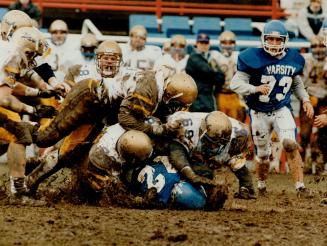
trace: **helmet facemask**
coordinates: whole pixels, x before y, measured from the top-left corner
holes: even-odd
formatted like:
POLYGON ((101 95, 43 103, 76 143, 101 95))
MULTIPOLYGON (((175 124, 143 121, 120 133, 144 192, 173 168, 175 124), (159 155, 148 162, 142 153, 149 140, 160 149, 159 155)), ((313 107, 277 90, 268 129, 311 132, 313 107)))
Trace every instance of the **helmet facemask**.
POLYGON ((97 70, 101 75, 102 77, 107 78, 113 78, 119 72, 119 68, 122 62, 122 60, 121 55, 117 54, 118 53, 106 52, 100 52, 96 54, 96 64, 97 70))
POLYGON ((311 41, 311 45, 310 46, 313 57, 319 61, 323 61, 325 59, 326 55, 326 48, 324 44, 324 38, 320 36, 317 36, 316 38, 311 41))
POLYGON ((200 137, 199 137, 201 144, 202 149, 206 154, 211 156, 219 154, 227 145, 230 142, 232 130, 231 124, 225 115, 221 116, 221 112, 218 113, 218 116, 213 115, 212 119, 209 118, 216 112, 213 112, 209 114, 202 120, 200 128, 200 137))
POLYGON ((96 46, 81 46, 81 52, 83 56, 86 60, 90 60, 94 59, 95 55, 95 52, 96 46))
POLYGON ((262 37, 262 41, 264 50, 269 54, 274 57, 282 54, 284 51, 286 47, 286 44, 288 40, 288 36, 281 35, 278 33, 274 34, 263 34, 262 37), (275 42, 275 44, 271 44, 271 42, 275 42))
POLYGON ((235 50, 236 46, 236 44, 235 40, 223 40, 222 42, 221 40, 220 47, 221 53, 226 57, 230 57, 235 50))

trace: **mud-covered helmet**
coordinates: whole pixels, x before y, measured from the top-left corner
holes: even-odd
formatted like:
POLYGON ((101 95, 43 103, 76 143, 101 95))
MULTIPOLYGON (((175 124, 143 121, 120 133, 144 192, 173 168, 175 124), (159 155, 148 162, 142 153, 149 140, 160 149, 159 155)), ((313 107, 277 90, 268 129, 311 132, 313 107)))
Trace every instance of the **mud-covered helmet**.
POLYGON ((164 91, 163 101, 167 107, 171 108, 172 113, 179 110, 183 110, 183 108, 187 108, 193 103, 196 98, 198 93, 197 86, 195 82, 192 77, 187 74, 183 73, 176 73, 170 77, 170 79, 164 91))
POLYGON ((6 13, 3 17, 2 21, 1 22, 1 35, 3 40, 7 40, 12 36, 15 31, 22 27, 32 27, 33 25, 32 19, 25 13, 23 11, 17 10, 11 10, 6 13))
POLYGON ((122 62, 122 52, 120 47, 117 42, 106 40, 108 41, 103 41, 98 47, 96 51, 96 64, 97 70, 101 75, 103 77, 108 78, 112 78, 118 73, 120 66, 122 62))
POLYGON ((140 131, 136 130, 129 130, 124 133, 119 139, 117 145, 117 149, 119 154, 127 161, 143 161, 150 157, 151 154, 153 150, 153 148, 151 140, 148 136, 148 135, 140 131))
POLYGON ((230 141, 232 132, 232 125, 227 115, 222 112, 218 111, 213 111, 206 116, 201 122, 200 137, 201 141, 205 144, 207 149, 211 149, 211 152, 219 151, 222 146, 226 146, 226 144, 230 141))

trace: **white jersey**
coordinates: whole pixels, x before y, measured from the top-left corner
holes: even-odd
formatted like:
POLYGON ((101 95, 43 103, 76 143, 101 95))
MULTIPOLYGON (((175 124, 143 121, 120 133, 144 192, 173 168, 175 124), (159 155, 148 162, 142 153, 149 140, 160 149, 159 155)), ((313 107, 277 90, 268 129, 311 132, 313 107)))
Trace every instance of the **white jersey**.
POLYGON ((125 161, 119 154, 116 148, 118 140, 126 131, 125 129, 121 127, 119 123, 117 123, 117 124, 105 127, 103 130, 103 134, 99 140, 96 144, 96 147, 99 148, 103 149, 103 150, 105 154, 116 162, 121 164, 125 162, 125 161))
POLYGON ((319 61, 313 57, 312 53, 305 53, 307 54, 303 54, 303 56, 305 60, 305 65, 303 73, 303 81, 309 95, 314 96, 318 98, 323 98, 327 96, 327 83, 325 83, 325 82, 327 78, 327 59, 326 57, 324 61, 319 61))
POLYGON ((77 83, 85 79, 91 78, 97 80, 101 80, 101 76, 97 71, 95 64, 91 65, 82 65, 79 69, 78 74, 74 75, 74 77, 73 78, 75 83, 77 83))
POLYGON ((155 62, 154 69, 155 71, 159 69, 161 66, 165 66, 170 68, 170 69, 174 70, 174 73, 185 72, 186 65, 189 58, 189 55, 186 55, 182 60, 178 61, 174 60, 170 54, 165 54, 159 59, 155 62))
POLYGON ((160 47, 152 45, 145 45, 144 49, 140 51, 139 51, 134 50, 133 52, 129 43, 127 44, 121 44, 121 45, 124 67, 128 67, 140 69, 145 70, 149 70, 153 69, 154 64, 156 60, 160 59, 162 55, 160 47))
POLYGON ((0 44, 0 86, 5 84, 11 87, 15 85, 17 74, 19 77, 23 77, 27 72, 31 70, 32 69, 28 67, 27 68, 25 62, 24 64, 24 59, 21 55, 21 53, 17 47, 9 42, 1 41, 0 44))
MULTIPOLYGON (((182 144, 190 153, 201 147, 199 143, 200 141, 200 129, 202 120, 210 113, 203 113, 185 112, 181 112, 177 112, 168 117, 167 124, 168 128, 172 129, 176 131, 176 140, 182 144)), ((224 146, 220 150, 217 154, 223 158, 226 162, 230 157, 228 153, 230 145, 232 141, 238 134, 238 132, 243 130, 248 127, 244 124, 230 117, 229 116, 232 126, 232 132, 230 141, 224 146)))
POLYGON ((218 65, 222 71, 225 75, 225 82, 223 88, 223 90, 230 91, 229 86, 230 82, 237 70, 237 63, 239 52, 235 51, 234 51, 230 57, 226 57, 221 53, 217 51, 211 51, 210 53, 210 57, 209 62, 212 60, 214 60, 218 65))
POLYGON ((63 81, 64 77, 68 70, 68 68, 76 64, 78 64, 77 61, 77 56, 78 58, 80 52, 76 44, 71 41, 68 38, 63 45, 58 46, 53 44, 50 44, 51 52, 45 60, 51 67, 55 74, 58 80, 59 81, 63 81))
POLYGON ((127 97, 129 95, 134 91, 136 87, 136 83, 143 73, 141 70, 121 67, 119 70, 118 74, 113 78, 103 78, 103 83, 105 88, 107 99, 109 99, 110 104, 119 98, 123 99, 127 97))

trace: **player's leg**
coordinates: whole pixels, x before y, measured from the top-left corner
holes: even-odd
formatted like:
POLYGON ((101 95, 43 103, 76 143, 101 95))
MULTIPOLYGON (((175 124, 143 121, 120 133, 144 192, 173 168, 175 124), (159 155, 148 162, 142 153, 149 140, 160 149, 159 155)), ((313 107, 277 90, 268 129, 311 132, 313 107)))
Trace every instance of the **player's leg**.
POLYGON ((266 192, 266 180, 268 176, 269 168, 270 164, 269 161, 269 157, 271 153, 271 121, 272 116, 269 116, 264 113, 254 111, 250 110, 251 125, 251 129, 253 141, 255 145, 256 156, 254 160, 256 167, 256 171, 258 182, 258 187, 259 195, 264 195, 266 192))

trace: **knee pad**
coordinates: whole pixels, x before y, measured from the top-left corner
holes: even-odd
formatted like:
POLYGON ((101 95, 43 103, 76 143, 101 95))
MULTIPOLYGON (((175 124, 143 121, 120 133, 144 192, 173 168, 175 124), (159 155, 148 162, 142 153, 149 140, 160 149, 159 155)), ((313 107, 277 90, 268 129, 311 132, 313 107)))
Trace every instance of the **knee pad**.
POLYGON ((290 139, 284 139, 282 143, 283 144, 283 148, 284 148, 286 152, 291 152, 297 149, 298 148, 298 144, 294 141, 290 139))

